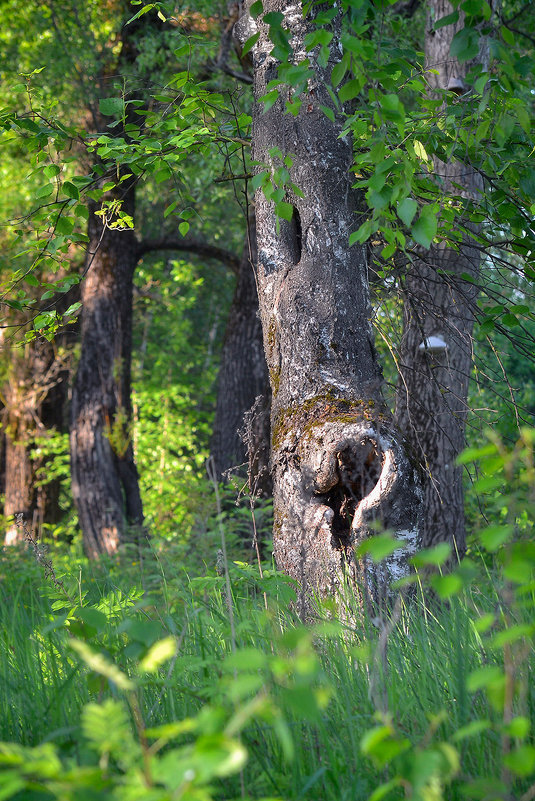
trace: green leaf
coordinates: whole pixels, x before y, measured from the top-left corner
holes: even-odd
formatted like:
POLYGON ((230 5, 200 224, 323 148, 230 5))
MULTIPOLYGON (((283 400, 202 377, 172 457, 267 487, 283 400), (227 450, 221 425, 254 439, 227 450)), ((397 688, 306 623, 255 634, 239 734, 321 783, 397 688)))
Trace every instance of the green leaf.
POLYGON ((280 25, 284 19, 284 15, 280 12, 274 11, 275 12, 270 12, 265 15, 263 19, 263 23, 276 27, 280 27, 280 25))
POLYGON ((527 777, 535 771, 535 747, 528 745, 521 745, 504 756, 504 763, 516 776, 527 777))
POLYGON ((467 738, 478 734, 489 729, 491 725, 490 721, 486 720, 475 720, 457 730, 452 737, 453 742, 459 742, 467 738))
POLYGON ((67 309, 63 314, 64 317, 70 316, 74 314, 80 309, 82 305, 80 301, 70 305, 67 309))
POLYGON ((416 242, 425 248, 429 249, 436 234, 438 225, 437 220, 437 216, 433 206, 427 205, 423 207, 418 219, 411 229, 411 236, 416 242))
POLYGON ((515 46, 515 38, 513 33, 505 26, 500 26, 500 32, 503 39, 508 45, 515 46))
POLYGON ((93 628, 98 632, 102 631, 105 627, 107 622, 107 618, 105 614, 99 610, 93 607, 78 607, 73 614, 85 623, 93 628))
POLYGON ((34 320, 33 323, 34 330, 41 330, 48 327, 49 325, 53 324, 56 319, 57 315, 55 310, 47 312, 38 315, 34 320))
POLYGON ((280 217, 288 221, 291 221, 293 214, 293 206, 286 202, 282 201, 275 204, 275 211, 278 217, 280 217))
POLYGON ((46 166, 43 170, 43 174, 48 178, 52 178, 56 176, 60 173, 60 167, 54 164, 55 165, 50 165, 46 166))
POLYGON ((263 12, 263 7, 262 0, 255 0, 248 11, 253 19, 257 19, 259 15, 263 12))
POLYGON ((534 626, 529 624, 518 624, 510 626, 506 629, 498 633, 491 638, 490 643, 491 647, 501 649, 504 645, 528 638, 533 634, 534 626))
POLYGON ((465 27, 457 32, 453 38, 450 49, 450 54, 454 57, 458 59, 461 63, 474 58, 479 54, 479 35, 475 29, 469 27, 465 27))
POLYGON ((357 548, 357 553, 359 556, 368 554, 376 564, 389 556, 401 547, 400 541, 394 538, 392 534, 385 532, 385 533, 367 538, 357 548))
POLYGON ((397 210, 397 215, 407 227, 410 227, 416 213, 418 206, 417 202, 412 198, 408 197, 398 203, 397 210))
POLYGON ((422 550, 411 559, 411 561, 416 567, 420 567, 429 565, 438 566, 442 565, 450 556, 452 549, 451 544, 444 542, 432 547, 422 550))
POLYGON ((123 98, 101 98, 99 102, 99 111, 105 116, 123 116, 125 104, 123 98))
POLYGON ((62 186, 62 192, 68 197, 72 199, 79 200, 79 191, 77 187, 73 183, 69 181, 65 181, 62 186))
POLYGON ((494 552, 500 548, 504 543, 508 541, 514 530, 514 525, 505 525, 495 524, 485 528, 479 535, 481 542, 486 550, 490 552, 494 552))
POLYGON ((88 645, 84 642, 71 638, 68 642, 69 647, 73 649, 90 669, 112 681, 119 689, 126 690, 130 690, 134 689, 134 684, 119 668, 104 655, 95 651, 88 645))
POLYGON ((497 684, 502 684, 505 680, 504 674, 502 669, 496 665, 490 665, 482 667, 471 672, 467 679, 467 689, 471 692, 475 692, 480 689, 489 687, 490 685, 497 684))
POLYGON ((346 53, 341 60, 333 68, 331 75, 331 79, 332 85, 336 88, 340 84, 348 70, 350 62, 350 57, 348 53, 346 53))
POLYGON ((459 575, 452 573, 454 574, 442 575, 432 575, 430 581, 432 586, 441 598, 446 599, 451 597, 459 593, 463 586, 463 582, 459 575))
POLYGON ((58 218, 56 225, 56 232, 63 235, 70 235, 74 228, 74 222, 71 218, 67 218, 62 216, 58 218))
POLYGON ((353 79, 346 83, 340 88, 338 92, 338 96, 341 102, 346 102, 353 99, 358 96, 361 90, 362 86, 361 80, 353 79))
POLYGON ((349 247, 356 243, 362 244, 368 240, 369 238, 375 231, 374 225, 371 220, 367 220, 360 226, 358 230, 352 233, 349 238, 349 247))
POLYGON ((243 57, 249 53, 259 39, 261 34, 260 30, 247 39, 243 47, 241 55, 243 57))
POLYGON ((178 201, 174 201, 166 207, 164 211, 164 218, 166 218, 174 211, 178 204, 178 201))
POLYGON ((179 231, 182 236, 185 237, 188 232, 190 228, 190 224, 186 221, 184 221, 179 224, 179 231))
POLYGON ((140 663, 140 669, 146 672, 152 673, 156 672, 161 665, 173 657, 177 651, 177 643, 175 638, 171 636, 158 641, 152 646, 147 654, 140 663))
POLYGON ((434 27, 433 25, 435 31, 447 25, 453 24, 457 22, 459 18, 459 11, 455 10, 454 12, 447 15, 441 18, 435 22, 434 27))

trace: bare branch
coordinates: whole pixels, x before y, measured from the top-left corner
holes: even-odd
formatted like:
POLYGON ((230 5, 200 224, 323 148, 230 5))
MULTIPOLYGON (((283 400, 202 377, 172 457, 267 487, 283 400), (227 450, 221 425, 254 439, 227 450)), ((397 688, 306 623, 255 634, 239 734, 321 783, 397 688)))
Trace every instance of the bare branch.
POLYGON ((146 239, 141 241, 138 246, 138 259, 148 253, 168 250, 166 251, 188 252, 198 256, 215 260, 220 262, 227 266, 236 274, 239 272, 240 260, 238 256, 230 251, 202 240, 191 237, 178 238, 174 237, 164 237, 160 239, 150 240, 146 239))

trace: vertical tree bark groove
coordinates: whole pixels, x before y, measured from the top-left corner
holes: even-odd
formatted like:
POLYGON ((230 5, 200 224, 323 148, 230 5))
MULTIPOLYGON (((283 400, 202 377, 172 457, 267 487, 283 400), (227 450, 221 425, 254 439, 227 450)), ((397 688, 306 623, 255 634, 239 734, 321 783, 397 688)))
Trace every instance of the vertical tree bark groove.
MULTIPOLYGON (((72 489, 83 537, 84 549, 92 559, 102 553, 113 554, 124 540, 143 524, 143 512, 132 442, 131 372, 133 275, 139 258, 139 246, 133 230, 112 228, 97 214, 98 206, 92 201, 89 211, 86 275, 82 285, 81 344, 80 360, 73 390, 70 440, 72 489)), ((118 62, 121 68, 131 69, 138 55, 137 38, 148 23, 146 15, 127 26, 123 25, 118 62)), ((121 201, 121 210, 133 219, 135 215, 135 178, 131 176, 102 198, 121 201)), ((125 122, 136 122, 136 112, 129 105, 125 122)), ((126 20, 130 14, 129 3, 122 0, 126 20)), ((105 123, 100 115, 98 123, 104 127, 105 123)))
POLYGON ((45 436, 51 429, 64 430, 64 404, 66 399, 68 371, 53 344, 39 337, 19 349, 10 348, 10 376, 3 389, 5 406, 3 412, 3 427, 5 438, 4 463, 4 514, 8 521, 5 536, 5 544, 9 545, 24 542, 24 531, 14 523, 13 518, 20 513, 27 527, 37 534, 45 523, 53 524, 59 521, 61 514, 59 506, 59 478, 45 483, 42 471, 46 469, 46 459, 32 456, 36 436, 45 436))
POLYGON ((229 315, 222 352, 218 383, 216 410, 211 450, 217 476, 222 477, 225 472, 244 464, 248 458, 247 448, 244 440, 243 429, 246 424, 244 417, 252 408, 257 398, 264 398, 257 405, 257 410, 246 435, 251 453, 252 470, 257 490, 269 490, 269 381, 263 345, 262 328, 258 312, 258 298, 255 275, 257 256, 255 221, 251 215, 238 274, 237 283, 229 315))
MULTIPOLYGON (((274 553, 278 566, 301 584, 303 615, 309 615, 312 595, 335 595, 348 581, 353 589, 378 600, 389 582, 407 573, 407 557, 417 546, 419 500, 416 477, 381 396, 381 378, 373 342, 365 249, 347 246, 358 198, 352 190, 348 171, 352 163, 352 147, 348 137, 340 138, 341 121, 330 122, 319 106, 334 107, 325 86, 330 84, 330 71, 313 63, 316 78, 310 80, 297 117, 285 113, 281 97, 266 113, 260 100, 277 71, 267 26, 258 20, 259 39, 253 50, 254 74, 253 157, 263 170, 277 167, 269 152, 274 147, 292 156, 291 179, 304 193, 303 199, 289 191, 285 199, 295 208, 292 223, 281 221, 279 233, 273 204, 259 191, 256 196, 259 296, 265 348, 272 390, 272 471, 274 486, 274 553), (355 557, 355 546, 368 536, 376 520, 393 530, 401 546, 381 567, 355 557)), ((270 0, 264 3, 264 12, 279 11, 284 14, 284 27, 290 30, 295 63, 305 58, 304 37, 313 26, 303 17, 301 3, 270 0)), ((338 53, 340 19, 336 20, 331 53, 338 53)), ((250 20, 241 25, 241 36, 252 34, 250 20)))
MULTIPOLYGON (((424 471, 422 544, 428 547, 438 542, 450 542, 457 556, 463 556, 466 545, 462 467, 456 466, 456 458, 464 448, 470 374, 472 366, 472 338, 480 259, 479 249, 472 247, 468 233, 461 236, 457 247, 448 247, 443 243, 432 246, 427 256, 415 260, 408 271, 404 285, 404 328, 400 351, 400 371, 396 399, 396 420, 424 471), (435 350, 431 336, 443 341, 444 348, 435 350)), ((448 90, 460 98, 456 101, 462 104, 467 72, 476 65, 476 60, 461 64, 449 54, 453 35, 464 26, 463 14, 456 24, 433 30, 433 23, 454 10, 447 0, 434 0, 429 5, 426 29, 426 75, 431 91, 448 90)), ((470 199, 476 196, 481 187, 479 176, 469 163, 453 161, 446 164, 435 160, 435 174, 446 190, 470 199)))
MULTIPOLYGON (((72 396, 71 455, 72 489, 84 537, 84 548, 91 558, 103 553, 113 553, 126 536, 128 526, 142 525, 143 515, 130 433, 131 411, 130 377, 133 273, 137 264, 137 244, 133 231, 104 228, 102 219, 96 216, 93 206, 89 221, 88 271, 82 286, 82 308, 81 327, 82 349, 72 396)), ((124 191, 123 211, 134 216, 134 186, 130 183, 124 191)))

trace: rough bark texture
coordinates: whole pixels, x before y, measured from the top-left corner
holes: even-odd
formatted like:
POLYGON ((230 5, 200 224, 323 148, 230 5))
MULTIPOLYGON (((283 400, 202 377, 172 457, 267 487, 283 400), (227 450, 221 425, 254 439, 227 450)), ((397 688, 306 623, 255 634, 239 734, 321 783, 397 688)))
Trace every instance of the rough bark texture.
MULTIPOLYGON (((140 255, 139 246, 133 231, 109 227, 97 213, 98 205, 91 202, 88 229, 89 240, 85 276, 82 287, 81 350, 79 366, 73 390, 70 440, 72 489, 87 555, 95 559, 100 553, 114 553, 124 540, 140 530, 144 518, 132 443, 131 372, 133 275, 140 255)), ((159 19, 145 15, 127 24, 131 11, 128 0, 120 0, 125 19, 119 38, 118 74, 131 74, 139 54, 139 38, 153 26, 162 27, 159 19)), ((135 218, 135 178, 130 178, 122 182, 102 199, 121 201, 121 211, 135 218)), ((124 123, 135 123, 140 121, 133 106, 128 105, 124 123)), ((100 76, 103 91, 108 91, 107 65, 100 76)), ((103 130, 108 121, 95 111, 96 122, 103 130)), ((136 78, 140 85, 145 77, 138 70, 136 78)), ((122 134, 129 139, 123 127, 122 134)))
MULTIPOLYGON (((465 550, 464 501, 462 470, 454 461, 465 446, 465 430, 468 407, 468 388, 472 364, 472 337, 480 258, 478 249, 470 245, 470 237, 466 233, 454 249, 443 243, 432 247, 425 257, 415 260, 407 274, 404 287, 404 329, 400 352, 400 376, 397 389, 396 420, 425 472, 422 535, 422 545, 427 546, 440 542, 449 542, 460 557, 465 550), (445 348, 439 351, 428 346, 430 336, 444 341, 445 348), (474 283, 466 280, 462 275, 469 275, 474 283)), ((462 16, 458 23, 433 31, 433 23, 454 10, 447 0, 434 0, 429 5, 426 29, 426 64, 428 81, 431 91, 448 90, 463 104, 463 94, 466 90, 465 77, 475 62, 460 63, 449 54, 452 37, 464 24, 462 16)), ((435 161, 435 174, 445 191, 470 199, 476 196, 480 187, 479 177, 468 163, 456 161, 445 164, 435 161)))
POLYGON ((247 462, 249 449, 253 476, 257 491, 269 492, 269 380, 263 346, 262 328, 258 312, 258 298, 256 286, 255 271, 257 256, 255 223, 252 217, 249 227, 239 268, 237 283, 229 315, 222 352, 218 382, 216 411, 211 449, 217 476, 221 478, 226 471, 234 469, 247 462), (244 435, 245 416, 256 403, 256 412, 244 435))
MULTIPOLYGON (((101 553, 113 553, 126 536, 129 526, 141 526, 143 515, 130 431, 131 417, 130 375, 131 363, 132 289, 133 276, 137 261, 137 244, 133 231, 103 228, 102 218, 96 216, 92 207, 89 222, 88 271, 82 286, 81 353, 72 399, 71 448, 72 489, 83 534, 84 548, 89 557, 95 557, 101 553)), ((134 217, 134 185, 123 182, 123 211, 134 217)))
MULTIPOLYGON (((418 496, 415 477, 381 397, 381 375, 377 364, 370 321, 370 304, 364 248, 348 248, 348 238, 355 225, 354 212, 358 199, 350 189, 351 144, 348 138, 339 138, 342 123, 329 121, 319 106, 333 106, 327 91, 332 63, 325 71, 315 63, 316 79, 309 83, 297 118, 285 113, 281 99, 265 114, 259 98, 266 93, 266 85, 277 76, 277 62, 272 58, 267 26, 259 21, 260 38, 253 50, 255 107, 253 121, 253 159, 264 167, 275 168, 268 151, 275 146, 292 157, 291 180, 304 192, 304 198, 286 195, 295 210, 291 222, 280 221, 279 234, 273 205, 258 191, 256 198, 259 296, 265 348, 272 390, 272 472, 274 484, 274 553, 278 566, 301 583, 303 614, 309 615, 312 594, 331 595, 341 589, 345 581, 377 600, 390 580, 406 574, 406 556, 417 546, 418 496), (372 522, 378 519, 406 542, 381 568, 355 559, 354 547, 369 534, 372 522)), ((290 29, 295 62, 305 59, 303 39, 312 26, 303 17, 301 4, 270 0, 264 3, 264 11, 282 11, 286 28, 290 29)), ((251 25, 243 23, 241 36, 252 35, 251 25)), ((330 52, 338 53, 336 34, 330 52)))
POLYGON ((38 338, 21 348, 10 348, 10 376, 3 389, 3 427, 5 439, 4 462, 5 477, 4 490, 4 515, 8 520, 5 537, 5 545, 11 545, 24 541, 24 531, 15 525, 13 518, 20 514, 30 530, 39 535, 44 523, 53 524, 59 521, 61 514, 59 506, 59 480, 46 481, 46 464, 43 458, 31 458, 36 436, 44 436, 53 429, 64 431, 64 408, 67 391, 68 371, 55 346, 43 338, 38 338))

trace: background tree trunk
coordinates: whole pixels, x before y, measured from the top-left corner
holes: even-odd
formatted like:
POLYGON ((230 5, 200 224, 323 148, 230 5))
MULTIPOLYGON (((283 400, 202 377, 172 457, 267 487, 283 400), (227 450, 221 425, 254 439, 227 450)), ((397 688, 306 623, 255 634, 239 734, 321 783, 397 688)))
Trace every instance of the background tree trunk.
POLYGON ((258 302, 255 273, 257 257, 255 218, 251 216, 238 274, 237 282, 226 329, 218 378, 217 400, 211 451, 217 475, 220 479, 226 471, 244 464, 248 459, 248 449, 251 456, 251 471, 256 490, 268 495, 270 490, 269 461, 269 405, 270 393, 268 373, 263 346, 262 327, 259 317, 258 302), (251 420, 246 424, 244 417, 252 408, 258 398, 262 398, 257 404, 251 420), (244 440, 244 425, 247 429, 245 434, 248 444, 244 440))
MULTIPOLYGON (((382 380, 373 343, 369 291, 364 247, 347 247, 358 199, 351 189, 349 173, 353 152, 349 138, 339 138, 341 122, 331 123, 319 106, 334 107, 325 86, 330 83, 330 70, 313 63, 315 78, 309 81, 298 116, 285 115, 281 98, 266 113, 259 100, 278 73, 267 26, 259 20, 260 38, 253 51, 254 71, 253 160, 271 170, 280 165, 269 153, 275 147, 292 156, 291 180, 304 192, 304 199, 288 191, 285 200, 294 206, 292 222, 280 221, 280 235, 273 204, 257 191, 258 285, 265 348, 272 390, 272 472, 274 484, 274 553, 278 566, 301 583, 302 614, 309 615, 312 593, 335 594, 345 582, 378 600, 391 580, 406 574, 406 556, 415 550, 418 536, 417 520, 419 507, 414 474, 396 434, 381 395, 382 380), (355 559, 354 548, 368 535, 376 518, 401 538, 400 548, 380 567, 355 559)), ((291 31, 295 62, 305 57, 304 36, 313 27, 303 18, 301 4, 272 0, 264 3, 264 11, 281 11, 284 15, 283 26, 291 31)), ((339 53, 336 31, 330 54, 339 53)), ((238 27, 251 36, 251 26, 244 23, 238 27)))
MULTIPOLYGON (((472 338, 480 258, 479 250, 470 243, 470 223, 463 219, 464 232, 457 246, 449 247, 444 243, 433 245, 426 256, 415 260, 408 271, 404 285, 404 327, 399 359, 400 369, 396 400, 396 420, 424 471, 422 545, 429 546, 439 542, 449 542, 460 557, 465 552, 464 498, 462 468, 456 465, 456 458, 464 448, 469 384, 472 362, 472 338), (443 341, 445 347, 436 350, 430 336, 443 341)), ((426 30, 426 77, 432 90, 448 90, 463 104, 466 73, 476 65, 475 60, 461 64, 449 54, 452 38, 464 25, 463 14, 457 23, 433 30, 434 23, 454 10, 447 0, 433 0, 428 6, 426 30)), ((434 173, 446 192, 462 196, 469 201, 481 188, 480 177, 467 162, 453 161, 445 164, 436 160, 434 173)))
POLYGON ((32 456, 32 451, 36 446, 36 437, 45 436, 52 430, 65 431, 64 415, 69 373, 64 359, 58 357, 57 347, 43 338, 39 337, 19 348, 8 348, 10 363, 10 377, 3 389, 5 406, 3 426, 5 438, 4 463, 5 474, 4 493, 4 514, 8 520, 4 544, 9 545, 24 541, 24 530, 15 524, 13 517, 21 513, 27 526, 35 535, 39 534, 44 523, 56 524, 62 515, 59 505, 60 479, 46 481, 46 458, 32 456))
MULTIPOLYGON (((90 209, 87 273, 82 286, 81 353, 72 397, 71 452, 72 488, 82 530, 86 554, 93 558, 102 553, 114 553, 127 534, 128 526, 141 526, 143 519, 142 506, 133 454, 131 431, 131 396, 130 389, 133 274, 138 260, 137 242, 133 231, 112 229, 103 226, 103 219, 95 215, 96 207, 90 209)), ((123 195, 123 211, 134 217, 135 188, 130 179, 121 184, 123 195)))

